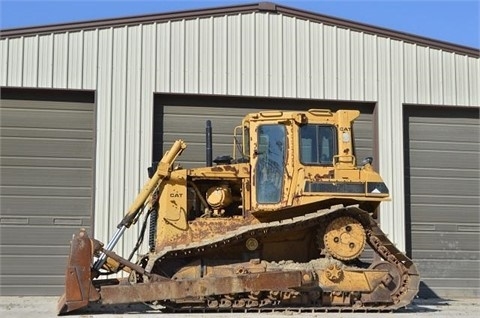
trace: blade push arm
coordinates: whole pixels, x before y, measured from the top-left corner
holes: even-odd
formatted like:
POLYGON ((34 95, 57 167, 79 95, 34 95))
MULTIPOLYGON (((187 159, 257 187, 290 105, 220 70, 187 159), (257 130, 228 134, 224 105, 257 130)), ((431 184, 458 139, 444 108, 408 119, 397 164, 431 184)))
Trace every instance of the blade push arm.
POLYGON ((176 159, 183 151, 186 147, 186 144, 181 140, 177 140, 172 146, 170 150, 166 153, 158 165, 155 173, 150 180, 146 182, 142 189, 128 210, 125 216, 119 224, 118 229, 124 226, 128 228, 132 225, 135 219, 145 203, 149 196, 155 189, 160 182, 166 177, 170 174, 170 168, 173 163, 176 159))
MULTIPOLYGON (((104 249, 111 252, 123 234, 125 230, 131 226, 138 215, 141 212, 145 202, 161 181, 169 175, 171 166, 179 155, 181 154, 186 147, 186 144, 181 140, 176 140, 169 151, 162 158, 158 165, 155 173, 148 182, 147 181, 128 210, 125 216, 119 224, 117 230, 112 238, 104 249)), ((103 265, 105 263, 106 257, 105 253, 102 253, 95 263, 93 268, 98 271, 103 265)))

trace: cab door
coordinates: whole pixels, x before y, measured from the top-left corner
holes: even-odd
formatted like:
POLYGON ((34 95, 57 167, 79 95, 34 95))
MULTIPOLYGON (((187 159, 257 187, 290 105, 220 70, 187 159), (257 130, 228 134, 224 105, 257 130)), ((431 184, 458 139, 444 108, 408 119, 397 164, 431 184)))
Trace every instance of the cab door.
POLYGON ((286 189, 286 183, 288 183, 287 165, 288 163, 288 130, 292 128, 282 123, 255 122, 251 126, 251 137, 253 141, 253 147, 251 147, 252 169, 252 204, 253 210, 259 210, 268 211, 277 209, 284 206, 286 189))

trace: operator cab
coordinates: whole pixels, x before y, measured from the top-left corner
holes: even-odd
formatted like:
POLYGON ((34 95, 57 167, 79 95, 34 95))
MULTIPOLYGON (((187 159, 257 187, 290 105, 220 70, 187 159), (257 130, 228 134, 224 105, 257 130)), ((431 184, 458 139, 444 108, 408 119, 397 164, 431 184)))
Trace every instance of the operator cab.
MULTIPOLYGON (((329 110, 316 109, 303 112, 268 111, 247 115, 243 122, 242 129, 237 129, 243 131, 242 146, 242 157, 247 157, 247 152, 251 167, 252 197, 252 206, 253 210, 273 211, 290 206, 327 199, 336 195, 366 196, 366 177, 381 181, 380 177, 371 168, 369 163, 366 171, 356 166, 352 126, 355 119, 359 116, 360 112, 355 110, 340 110, 334 113, 329 110)), ((381 194, 388 196, 388 192, 381 194)))

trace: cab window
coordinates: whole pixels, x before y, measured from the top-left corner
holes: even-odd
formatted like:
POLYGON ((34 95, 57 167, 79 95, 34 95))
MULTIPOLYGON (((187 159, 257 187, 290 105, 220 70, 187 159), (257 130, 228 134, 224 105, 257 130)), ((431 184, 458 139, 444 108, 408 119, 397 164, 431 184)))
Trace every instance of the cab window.
POLYGON ((336 143, 336 131, 334 127, 329 125, 316 125, 308 124, 300 127, 300 161, 305 165, 332 165, 333 160, 333 156, 337 154, 336 143))
POLYGON ((270 204, 280 202, 282 193, 285 164, 286 140, 286 134, 285 125, 261 125, 258 129, 258 146, 256 153, 258 157, 256 167, 257 202, 261 204, 270 204))

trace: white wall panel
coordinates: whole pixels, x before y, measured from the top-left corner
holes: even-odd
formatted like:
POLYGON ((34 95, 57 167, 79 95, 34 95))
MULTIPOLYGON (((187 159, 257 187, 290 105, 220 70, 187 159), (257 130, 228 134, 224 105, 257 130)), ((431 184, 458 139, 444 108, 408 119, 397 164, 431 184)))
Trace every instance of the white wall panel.
POLYGON ((350 82, 350 98, 353 100, 364 100, 364 80, 365 76, 364 53, 364 34, 357 32, 349 32, 350 36, 350 46, 349 50, 350 60, 350 70, 349 74, 350 82))
POLYGON ((454 69, 455 71, 455 76, 456 98, 456 105, 460 105, 464 106, 468 105, 469 94, 468 89, 468 60, 466 56, 454 55, 455 63, 454 69))
MULTIPOLYGON (((125 116, 124 121, 125 147, 123 151, 124 163, 124 171, 123 178, 124 186, 122 195, 125 199, 120 211, 125 211, 134 199, 136 194, 140 191, 140 180, 144 175, 140 176, 139 163, 140 146, 141 116, 142 101, 141 96, 142 90, 141 83, 142 61, 142 25, 135 25, 127 27, 126 65, 125 102, 125 116)), ((136 242, 138 235, 138 226, 133 226, 131 231, 126 232, 124 242, 136 242)), ((126 249, 130 248, 130 244, 127 243, 128 247, 126 249)))
POLYGON ((297 72, 297 64, 299 64, 297 57, 297 45, 296 19, 282 17, 282 45, 280 50, 282 57, 282 73, 280 77, 282 87, 279 94, 270 93, 275 96, 282 95, 286 97, 298 97, 297 90, 299 74, 297 72))
POLYGON ((310 25, 309 21, 300 20, 296 19, 296 53, 296 67, 297 67, 295 76, 297 80, 296 79, 296 83, 297 97, 304 98, 311 98, 311 66, 310 68, 312 62, 311 57, 311 38, 310 25))
POLYGON ((268 23, 265 29, 264 36, 264 40, 268 40, 268 48, 263 54, 262 52, 264 49, 260 43, 257 51, 257 55, 265 55, 265 65, 259 65, 257 70, 263 69, 265 85, 269 89, 264 93, 267 95, 277 96, 283 94, 284 65, 283 60, 283 56, 288 53, 285 50, 283 43, 283 28, 282 17, 277 15, 268 15, 268 23))
POLYGON ((242 61, 242 37, 241 18, 240 14, 235 16, 227 16, 227 24, 228 28, 226 38, 227 36, 227 75, 227 94, 232 95, 241 95, 242 61))
POLYGON ((94 90, 97 86, 97 70, 98 60, 97 62, 98 54, 98 29, 90 30, 83 32, 83 48, 81 68, 82 68, 82 78, 81 89, 87 89, 94 90))
POLYGON ((157 24, 142 25, 142 30, 141 85, 141 96, 141 106, 139 109, 139 132, 140 136, 138 142, 138 152, 137 154, 139 163, 136 168, 139 172, 140 179, 139 186, 143 185, 146 178, 146 168, 151 164, 152 158, 152 136, 153 100, 155 88, 156 70, 154 66, 156 59, 156 36, 157 24))
MULTIPOLYGON (((127 77, 127 67, 128 27, 113 28, 113 45, 112 72, 112 110, 110 114, 111 129, 109 173, 110 183, 110 189, 109 194, 110 198, 110 206, 112 213, 110 219, 111 225, 115 225, 119 223, 126 208, 130 204, 129 200, 125 197, 124 188, 126 187, 125 178, 126 143, 127 125, 126 115, 127 77)), ((122 240, 118 245, 118 250, 122 250, 123 245, 126 241, 122 240)), ((131 127, 133 123, 129 121, 127 126, 131 127)))
POLYGON ((480 59, 468 58, 468 78, 469 82, 468 86, 469 88, 469 105, 480 105, 480 59))
POLYGON ((430 103, 435 104, 443 104, 443 73, 442 56, 442 52, 437 50, 432 49, 428 49, 430 54, 429 55, 429 61, 428 61, 430 68, 430 103))
POLYGON ((241 95, 255 95, 255 90, 257 78, 256 75, 255 50, 256 41, 255 14, 246 14, 241 16, 240 24, 241 30, 241 88, 241 95))
POLYGON ((422 47, 416 47, 416 55, 417 65, 416 74, 418 91, 417 92, 417 102, 420 104, 431 104, 431 82, 430 59, 430 54, 429 50, 422 47))
POLYGON ((137 192, 140 181, 138 166, 138 157, 140 149, 141 116, 142 100, 142 81, 143 35, 142 37, 143 28, 142 24, 128 27, 127 67, 126 86, 126 123, 126 149, 125 153, 126 163, 126 170, 125 183, 126 195, 137 192))
POLYGON ((171 91, 180 93, 185 92, 185 25, 185 20, 180 21, 176 21, 171 24, 171 51, 170 60, 171 64, 170 68, 171 76, 170 80, 171 82, 171 91))
POLYGON ((9 39, 8 52, 8 56, 9 60, 7 70, 7 86, 22 86, 23 66, 23 46, 24 38, 22 37, 17 38, 9 39))
POLYGON ((311 89, 311 97, 320 99, 324 97, 324 83, 325 79, 324 74, 324 54, 323 50, 324 42, 324 30, 323 32, 324 25, 310 22, 310 48, 311 52, 310 55, 311 89))
POLYGON ((227 48, 228 40, 227 42, 228 28, 227 19, 226 15, 221 17, 215 17, 213 20, 213 45, 212 60, 214 61, 213 66, 213 93, 223 95, 227 93, 227 62, 228 64, 227 48))
POLYGON ((255 88, 254 95, 259 96, 269 96, 270 78, 270 67, 271 59, 270 46, 272 46, 270 39, 274 34, 278 34, 278 30, 270 31, 270 14, 262 15, 256 14, 254 23, 255 33, 255 45, 254 49, 255 53, 254 60, 250 61, 255 64, 255 88))
POLYGON ((199 93, 199 73, 198 75, 199 67, 199 18, 194 20, 189 20, 185 22, 185 88, 186 92, 193 93, 199 93))
POLYGON ((337 93, 336 98, 342 100, 347 100, 351 99, 350 85, 351 81, 351 61, 350 38, 350 31, 342 28, 337 28, 336 36, 337 40, 337 44, 335 52, 337 68, 337 93))
POLYGON ((170 68, 171 62, 170 56, 171 57, 170 43, 171 39, 171 21, 164 23, 159 23, 157 26, 156 45, 157 43, 156 56, 157 56, 156 61, 155 67, 156 71, 156 91, 162 91, 166 92, 170 91, 170 84, 171 72, 170 68))
POLYGON ((205 94, 213 93, 213 66, 214 62, 213 57, 213 18, 206 19, 200 19, 200 36, 199 67, 199 81, 200 93, 205 94))
POLYGON ((443 85, 443 103, 447 105, 456 105, 456 90, 455 83, 456 85, 455 70, 455 60, 454 54, 449 52, 442 52, 442 62, 441 62, 443 74, 442 73, 443 85))
POLYGON ((363 38, 364 40, 363 48, 364 48, 364 87, 363 86, 365 100, 373 101, 377 100, 378 86, 378 63, 377 40, 377 36, 368 34, 364 34, 363 38))
POLYGON ((417 90, 419 85, 417 77, 417 68, 418 70, 416 52, 417 54, 417 46, 409 43, 405 43, 403 48, 404 52, 404 61, 406 61, 404 68, 404 79, 403 83, 404 87, 404 102, 409 103, 417 103, 417 90))
POLYGON ((52 87, 53 83, 53 69, 54 35, 52 34, 45 35, 40 35, 39 38, 38 63, 38 81, 37 83, 38 87, 52 87))
POLYGON ((111 112, 120 110, 118 106, 112 103, 113 86, 112 77, 113 41, 113 28, 99 30, 98 51, 98 63, 97 104, 97 127, 96 164, 95 215, 95 231, 94 235, 101 241, 106 241, 110 237, 115 225, 118 218, 114 220, 113 217, 121 212, 112 210, 112 205, 111 201, 115 198, 110 197, 110 188, 117 185, 110 183, 110 174, 112 173, 110 160, 112 156, 111 151, 111 139, 113 135, 111 129, 111 112))
POLYGON ((38 36, 30 36, 24 38, 23 66, 22 82, 22 86, 33 87, 37 86, 38 70, 38 36))
MULTIPOLYGON (((380 171, 392 191, 395 200, 382 206, 382 225, 401 246, 403 240, 401 214, 403 209, 402 120, 402 103, 472 106, 478 106, 480 102, 479 88, 480 66, 479 59, 328 25, 278 14, 257 12, 109 28, 93 29, 4 39, 0 39, 0 84, 10 86, 92 89, 97 91, 95 236, 104 241, 111 235, 133 197, 146 178, 145 171, 151 160, 153 96, 155 92, 164 92, 310 98, 358 101, 372 101, 377 103, 380 171)), ((133 244, 135 229, 119 249, 125 255, 133 244)))
POLYGON ((69 33, 60 33, 58 34, 54 34, 54 46, 53 50, 54 54, 53 59, 53 87, 58 88, 67 88, 68 66, 68 58, 69 54, 68 50, 69 40, 69 33))
POLYGON ((323 35, 324 37, 323 49, 324 77, 324 99, 337 99, 337 62, 338 54, 336 49, 337 47, 337 27, 333 26, 329 26, 325 25, 323 29, 324 31, 323 35))
POLYGON ((83 36, 84 32, 82 31, 79 31, 68 33, 68 60, 67 87, 73 89, 78 89, 82 88, 83 76, 83 67, 84 63, 83 58, 83 50, 84 40, 83 36))
POLYGON ((5 39, 0 39, 0 85, 5 86, 7 85, 8 67, 8 60, 9 62, 8 55, 8 49, 9 39, 7 38, 3 38, 5 39))
MULTIPOLYGON (((388 62, 390 66, 390 104, 389 109, 391 117, 388 120, 390 127, 383 127, 389 130, 391 136, 389 141, 391 144, 387 145, 384 139, 379 137, 379 148, 388 147, 391 149, 390 156, 395 159, 394 164, 382 162, 381 166, 390 170, 390 178, 389 183, 392 197, 395 198, 395 205, 387 205, 386 209, 382 209, 382 215, 381 224, 395 240, 399 248, 405 251, 405 241, 404 237, 405 229, 405 211, 404 200, 397 201, 397 198, 404 198, 404 178, 398 174, 398 167, 404 167, 403 160, 404 149, 403 148, 403 137, 402 128, 404 88, 404 59, 403 42, 392 40, 385 40, 389 42, 390 58, 388 62)), ((383 105, 378 105, 380 107, 387 108, 383 105)))
MULTIPOLYGON (((389 44, 390 46, 390 59, 388 62, 391 66, 391 76, 390 80, 391 92, 392 110, 401 110, 401 106, 404 101, 404 63, 404 59, 403 42, 391 40, 389 44)), ((401 115, 401 111, 399 114, 401 115)))
MULTIPOLYGON (((399 107, 402 105, 392 105, 391 92, 392 87, 390 82, 392 74, 390 39, 382 38, 377 39, 378 86, 377 90, 378 94, 376 99, 378 102, 377 112, 378 120, 377 119, 379 134, 378 144, 379 160, 379 171, 385 182, 389 187, 392 195, 399 190, 393 187, 394 177, 394 167, 383 159, 388 158, 392 156, 393 139, 392 132, 390 128, 392 121, 392 107, 399 107)), ((382 229, 389 233, 394 233, 395 227, 392 222, 393 218, 393 213, 394 207, 392 202, 386 202, 381 206, 382 216, 381 221, 382 229)))

